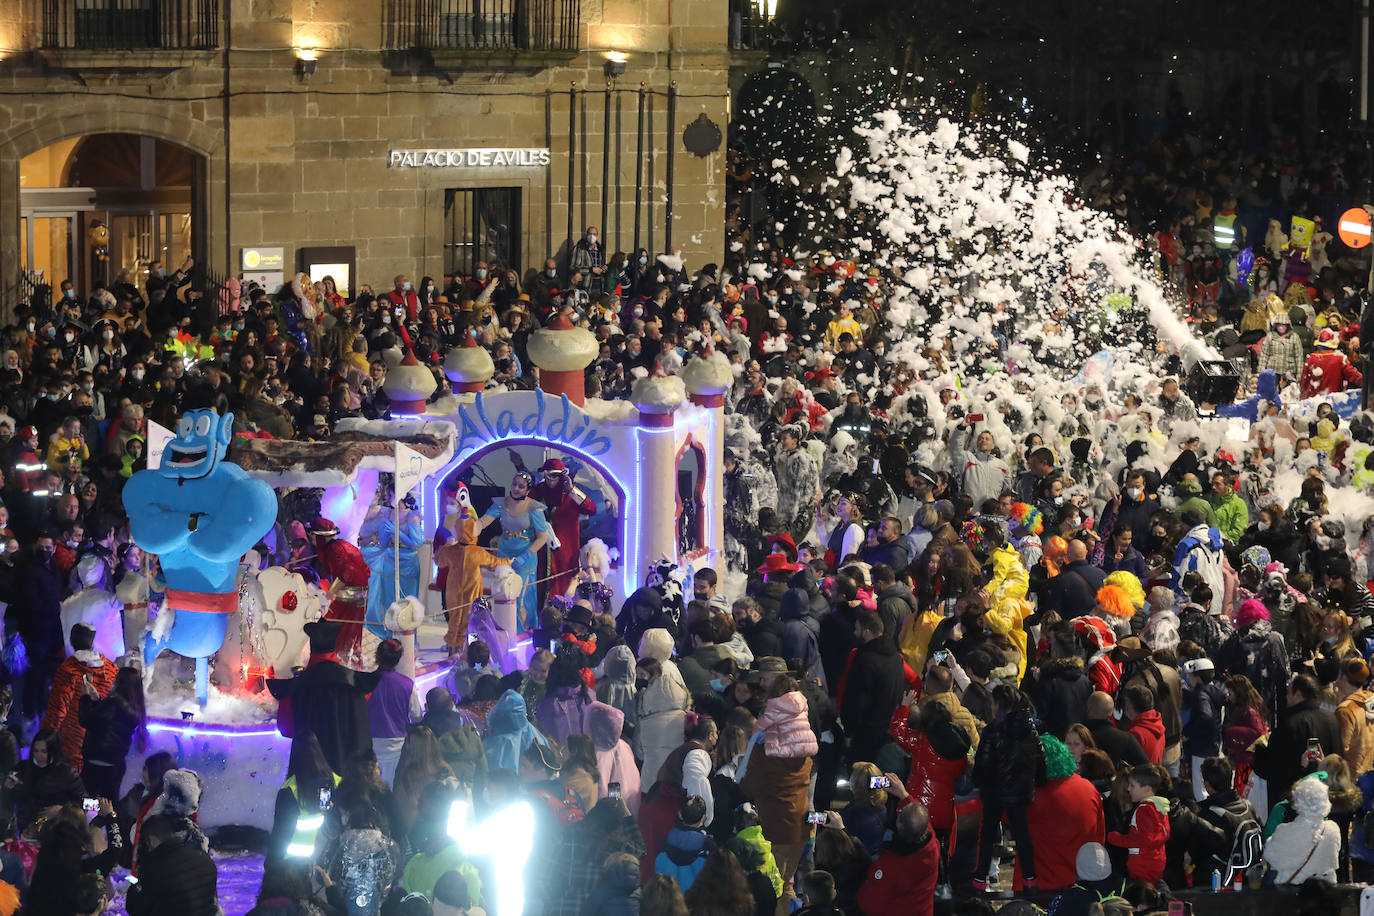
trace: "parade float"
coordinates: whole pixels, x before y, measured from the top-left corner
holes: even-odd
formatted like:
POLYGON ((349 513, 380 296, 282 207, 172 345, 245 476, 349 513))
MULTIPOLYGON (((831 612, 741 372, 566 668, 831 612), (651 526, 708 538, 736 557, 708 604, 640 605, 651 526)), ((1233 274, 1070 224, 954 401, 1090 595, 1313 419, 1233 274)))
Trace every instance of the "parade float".
MULTIPOLYGON (((590 334, 560 319, 531 336, 529 351, 541 384, 533 390, 486 389, 494 369, 485 349, 456 347, 443 365, 456 393, 433 401, 434 375, 409 356, 386 376, 391 420, 340 420, 329 438, 314 442, 231 435, 233 417, 190 411, 125 491, 133 540, 149 557, 122 589, 135 600, 108 602, 107 624, 143 661, 154 750, 168 750, 208 783, 201 824, 268 826, 290 748, 275 724, 276 705, 263 687, 267 678, 291 676, 309 657, 304 625, 323 616, 350 622, 358 640, 339 656, 358 667, 369 667, 377 640, 402 632, 420 691, 445 681, 453 650, 480 633, 503 671, 524 665, 535 648, 529 635, 544 604, 592 581, 612 613, 632 591, 657 577, 686 581, 696 568, 717 563, 722 542, 723 400, 733 376, 722 355, 691 361, 680 377, 655 373, 636 380, 628 401, 584 397, 583 372, 597 351, 590 334), (452 559, 468 550, 496 558, 474 578, 470 565, 452 559), (449 606, 454 593, 474 596, 449 606)), ((129 760, 130 781, 138 776, 141 753, 129 760)))

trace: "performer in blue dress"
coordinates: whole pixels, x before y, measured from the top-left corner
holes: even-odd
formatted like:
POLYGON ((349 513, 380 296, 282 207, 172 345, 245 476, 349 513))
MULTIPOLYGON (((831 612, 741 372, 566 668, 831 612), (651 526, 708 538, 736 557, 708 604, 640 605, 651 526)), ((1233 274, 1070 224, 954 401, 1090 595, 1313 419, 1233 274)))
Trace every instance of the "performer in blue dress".
POLYGON ((538 625, 538 606, 536 581, 538 568, 537 555, 554 535, 544 513, 544 506, 528 495, 535 481, 528 472, 520 472, 515 475, 503 500, 492 505, 476 526, 478 536, 491 522, 500 520, 502 534, 493 552, 499 556, 512 559, 511 569, 520 575, 524 586, 518 604, 517 628, 521 631, 531 630, 538 625))
MULTIPOLYGON (((393 542, 396 528, 393 508, 377 501, 369 510, 358 536, 359 549, 371 571, 366 610, 366 628, 380 639, 390 638, 392 634, 383 624, 386 611, 396 600, 396 561, 393 542)), ((399 538, 400 566, 400 597, 419 596, 419 548, 426 540, 413 498, 408 495, 403 502, 403 514, 399 538)))

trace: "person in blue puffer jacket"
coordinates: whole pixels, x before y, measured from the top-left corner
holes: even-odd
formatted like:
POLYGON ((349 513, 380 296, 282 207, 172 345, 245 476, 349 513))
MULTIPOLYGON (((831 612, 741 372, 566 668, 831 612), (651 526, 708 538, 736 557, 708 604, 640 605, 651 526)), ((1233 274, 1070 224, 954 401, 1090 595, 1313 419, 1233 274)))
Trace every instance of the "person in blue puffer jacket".
POLYGON ((1265 369, 1259 373, 1256 393, 1242 401, 1227 405, 1218 405, 1216 409, 1217 416, 1231 418, 1245 418, 1252 424, 1259 421, 1259 401, 1263 400, 1275 407, 1282 407, 1277 381, 1277 373, 1271 369, 1265 369))

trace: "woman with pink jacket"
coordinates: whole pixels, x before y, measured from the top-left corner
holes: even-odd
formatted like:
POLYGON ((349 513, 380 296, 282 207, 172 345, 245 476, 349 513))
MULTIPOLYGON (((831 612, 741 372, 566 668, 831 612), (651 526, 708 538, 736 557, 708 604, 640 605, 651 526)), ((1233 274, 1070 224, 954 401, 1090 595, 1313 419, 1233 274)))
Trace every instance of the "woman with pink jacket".
POLYGON ((754 726, 754 734, 763 733, 764 752, 767 757, 792 758, 812 757, 818 753, 818 741, 809 724, 807 699, 799 690, 796 682, 788 677, 782 677, 775 682, 762 714, 757 719, 754 726))

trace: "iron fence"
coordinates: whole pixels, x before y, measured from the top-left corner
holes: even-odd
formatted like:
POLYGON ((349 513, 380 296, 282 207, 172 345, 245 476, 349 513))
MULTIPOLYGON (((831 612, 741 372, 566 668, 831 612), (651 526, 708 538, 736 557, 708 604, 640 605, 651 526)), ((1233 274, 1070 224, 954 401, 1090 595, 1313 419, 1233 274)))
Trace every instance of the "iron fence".
POLYGON ((86 50, 124 50, 147 49, 189 50, 215 48, 218 44, 219 0, 43 0, 42 40, 44 48, 86 50))
POLYGON ((580 44, 580 0, 384 0, 384 37, 387 50, 425 49, 430 50, 506 50, 577 51, 580 44))

